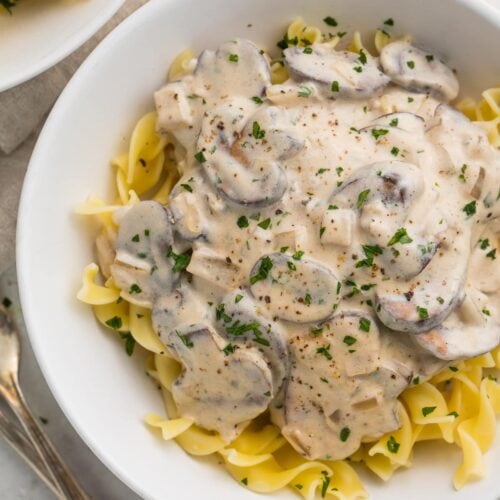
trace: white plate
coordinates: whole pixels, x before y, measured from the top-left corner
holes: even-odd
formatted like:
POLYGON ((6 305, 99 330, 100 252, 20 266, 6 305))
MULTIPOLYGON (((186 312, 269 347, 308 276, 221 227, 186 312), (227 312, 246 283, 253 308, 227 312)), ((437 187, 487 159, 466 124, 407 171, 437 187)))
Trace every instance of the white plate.
POLYGON ((125 0, 21 0, 17 6, 12 9, 12 16, 0 11, 0 92, 22 83, 48 69, 70 54, 95 34, 118 9, 125 0))
MULTIPOLYGON (((169 62, 181 50, 191 45, 196 51, 236 36, 247 36, 271 48, 281 36, 287 23, 297 15, 323 27, 322 17, 333 15, 340 21, 342 30, 355 26, 363 30, 373 29, 388 17, 393 17, 398 31, 415 34, 417 40, 449 57, 468 93, 476 95, 480 90, 498 83, 500 65, 499 52, 491 49, 500 45, 500 15, 479 1, 429 0, 314 0, 244 0, 160 0, 151 2, 127 20, 100 45, 76 74, 53 109, 34 151, 25 184, 20 209, 18 239, 18 257, 19 281, 24 312, 33 345, 43 371, 58 401, 75 428, 105 464, 138 493, 147 498, 213 499, 222 500, 261 498, 236 484, 222 468, 209 461, 189 457, 174 443, 164 443, 154 438, 140 421, 146 412, 163 410, 159 394, 144 374, 144 367, 136 357, 129 359, 113 335, 100 329, 88 308, 75 300, 82 268, 93 259, 90 225, 72 213, 73 207, 92 193, 106 195, 111 183, 110 158, 125 148, 131 128, 141 114, 153 108, 152 92, 163 83, 169 62)), ((500 496, 500 485, 496 471, 500 462, 500 444, 498 440, 486 458, 490 473, 485 480, 454 494, 450 478, 461 460, 458 451, 444 444, 437 447, 417 446, 413 468, 397 473, 387 485, 364 474, 369 491, 378 499, 460 499, 473 498, 489 500, 500 496)), ((292 491, 283 491, 278 498, 296 498, 292 491)))

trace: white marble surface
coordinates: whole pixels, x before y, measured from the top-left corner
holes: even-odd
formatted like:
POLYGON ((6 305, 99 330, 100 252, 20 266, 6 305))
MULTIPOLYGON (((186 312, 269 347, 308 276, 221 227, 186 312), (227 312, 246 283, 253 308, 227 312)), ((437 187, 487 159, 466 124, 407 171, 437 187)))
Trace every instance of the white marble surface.
MULTIPOLYGON (((21 384, 34 414, 47 420, 44 429, 56 446, 70 467, 76 474, 84 487, 92 497, 98 500, 134 500, 139 498, 110 472, 106 468, 90 451, 70 425, 56 403, 43 377, 35 359, 24 329, 21 325, 22 343, 21 384)), ((31 470, 10 448, 4 441, 0 439, 0 500, 49 500, 53 498, 50 492, 31 470)), ((11 308, 18 323, 22 325, 17 293, 15 269, 11 268, 0 276, 0 301, 9 296, 13 303, 11 308)), ((486 0, 492 5, 500 9, 500 0, 486 0)))

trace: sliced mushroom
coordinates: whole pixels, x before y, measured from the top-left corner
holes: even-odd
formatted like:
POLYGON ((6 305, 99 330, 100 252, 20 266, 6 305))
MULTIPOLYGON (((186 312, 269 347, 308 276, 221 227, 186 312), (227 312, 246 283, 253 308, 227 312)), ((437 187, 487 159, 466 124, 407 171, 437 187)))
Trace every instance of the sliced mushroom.
POLYGON ((268 311, 274 317, 298 323, 307 323, 325 320, 333 314, 334 306, 338 301, 337 288, 338 280, 330 269, 315 261, 304 257, 299 260, 293 258, 293 256, 280 253, 275 253, 264 256, 255 263, 250 275, 251 290, 253 295, 268 311))
POLYGON ((451 101, 458 95, 459 87, 458 81, 452 70, 451 70, 435 56, 413 46, 407 42, 401 41, 396 41, 385 46, 381 51, 380 60, 384 73, 390 77, 392 81, 411 91, 419 92, 432 93, 438 98, 447 101, 451 101))
MULTIPOLYGON (((404 226, 410 210, 423 194, 425 185, 421 170, 413 164, 396 161, 374 163, 360 168, 339 188, 332 194, 329 203, 340 208, 359 211, 359 225, 369 236, 371 244, 378 244, 383 252, 381 258, 385 264, 384 268, 389 276, 408 279, 418 274, 428 263, 436 249, 436 235, 412 235, 412 240, 401 249, 393 249, 385 248, 399 229, 404 226), (427 251, 422 251, 423 246, 427 251)), ((328 211, 328 216, 335 221, 337 210, 328 211)))
POLYGON ((203 428, 219 432, 222 438, 228 441, 233 441, 249 422, 266 410, 273 396, 272 374, 259 352, 254 349, 239 349, 233 353, 224 351, 226 342, 222 339, 208 326, 198 324, 175 329, 168 335, 167 346, 172 355, 183 364, 183 371, 172 385, 172 395, 180 414, 184 417, 192 419, 203 428))
POLYGON ((434 328, 443 322, 463 299, 463 289, 467 271, 470 231, 466 229, 461 231, 451 228, 442 234, 437 251, 423 271, 408 282, 386 281, 378 285, 376 289, 377 314, 380 320, 389 328, 399 331, 411 333, 420 333, 434 328))
POLYGON ((250 98, 254 96, 262 96, 270 82, 270 71, 269 64, 259 48, 251 41, 244 39, 237 39, 222 44, 216 51, 206 50, 202 52, 198 60, 194 73, 198 80, 202 95, 208 93, 216 97, 227 95, 229 82, 231 88, 231 94, 250 98))
POLYGON ((345 458, 357 450, 362 441, 378 437, 399 427, 399 420, 395 396, 407 386, 407 379, 390 366, 383 366, 379 359, 379 333, 373 318, 361 312, 352 311, 337 315, 324 325, 321 333, 315 335, 307 334, 293 339, 291 343, 291 375, 286 389, 285 422, 282 433, 297 451, 308 459, 319 459, 336 460, 345 458), (355 362, 349 361, 349 356, 358 356, 355 362), (360 328, 361 318, 364 322, 360 328))
POLYGON ((303 47, 296 46, 287 48, 284 52, 286 65, 292 78, 297 82, 313 81, 325 97, 330 98, 342 97, 355 98, 364 98, 372 95, 382 88, 389 82, 389 78, 380 71, 377 60, 365 52, 358 54, 347 51, 337 51, 327 44, 313 44, 310 51, 304 51, 303 47))
POLYGON ((248 112, 248 102, 241 104, 233 102, 217 108, 204 119, 197 149, 204 152, 202 164, 211 182, 229 199, 237 204, 260 207, 270 205, 282 198, 287 186, 287 177, 280 163, 298 153, 304 144, 293 131, 293 124, 284 117, 284 112, 275 107, 265 108, 252 115, 248 112))
POLYGON ((500 343, 500 325, 495 307, 489 301, 487 296, 469 287, 466 296, 462 303, 448 319, 436 327, 426 332, 412 336, 415 342, 438 358, 445 360, 467 359, 490 351, 500 343))
POLYGON ((253 347, 259 349, 267 362, 273 374, 273 384, 276 395, 280 390, 288 373, 288 351, 286 335, 283 329, 278 323, 263 316, 260 311, 261 306, 243 290, 237 290, 225 296, 217 308, 216 317, 219 333, 230 343, 238 346, 253 347))
POLYGON ((129 209, 121 219, 116 244, 116 256, 115 261, 111 268, 111 273, 115 282, 129 300, 150 308, 156 296, 171 292, 180 274, 172 271, 172 261, 167 256, 168 249, 172 247, 173 241, 171 218, 167 210, 159 203, 152 201, 144 201, 129 209))
POLYGON ((152 312, 152 322, 154 330, 165 344, 169 336, 174 329, 195 323, 205 323, 211 320, 211 311, 206 301, 200 298, 189 282, 183 278, 174 291, 167 295, 162 295, 155 300, 152 312))

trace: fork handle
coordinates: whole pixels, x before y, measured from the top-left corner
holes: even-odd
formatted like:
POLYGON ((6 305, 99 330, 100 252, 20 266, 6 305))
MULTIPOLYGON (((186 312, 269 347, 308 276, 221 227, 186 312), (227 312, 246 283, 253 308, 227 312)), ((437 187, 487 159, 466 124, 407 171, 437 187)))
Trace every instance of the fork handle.
POLYGON ((11 408, 16 415, 21 424, 47 468, 51 478, 59 491, 59 497, 62 499, 75 500, 89 500, 90 498, 83 490, 65 464, 51 443, 37 423, 28 407, 15 377, 11 377, 12 387, 13 390, 4 394, 11 408))

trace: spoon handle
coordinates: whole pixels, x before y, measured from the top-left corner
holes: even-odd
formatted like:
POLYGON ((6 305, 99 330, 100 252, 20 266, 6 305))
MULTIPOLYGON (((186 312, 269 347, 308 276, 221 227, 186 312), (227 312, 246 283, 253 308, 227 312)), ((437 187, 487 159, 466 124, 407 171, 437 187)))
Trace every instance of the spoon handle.
POLYGON ((58 491, 50 477, 46 467, 44 463, 34 449, 32 444, 21 430, 16 425, 9 421, 5 415, 0 410, 0 433, 8 444, 18 453, 52 492, 56 496, 60 495, 58 491))
POLYGON ((37 423, 30 412, 15 376, 11 375, 11 390, 7 391, 3 391, 5 397, 9 405, 16 415, 21 424, 47 468, 51 478, 56 486, 58 490, 57 496, 62 499, 75 500, 89 500, 90 497, 85 493, 62 460, 57 452, 37 423))

